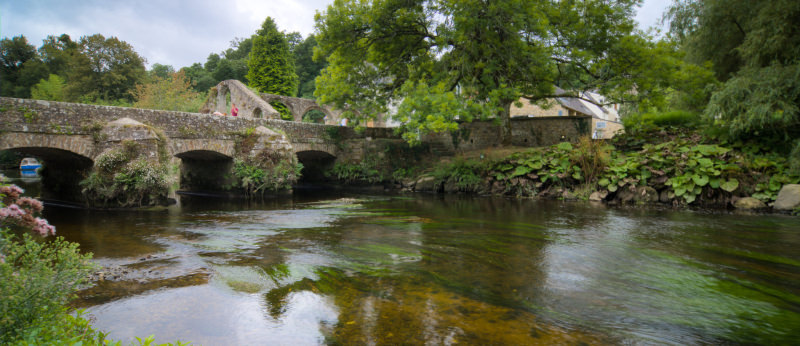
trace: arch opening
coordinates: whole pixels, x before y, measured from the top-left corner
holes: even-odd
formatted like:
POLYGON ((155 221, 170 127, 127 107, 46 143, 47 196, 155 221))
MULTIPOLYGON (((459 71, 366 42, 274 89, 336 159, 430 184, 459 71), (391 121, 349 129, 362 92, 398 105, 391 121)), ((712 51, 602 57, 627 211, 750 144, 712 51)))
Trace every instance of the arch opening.
POLYGON ((307 111, 302 117, 302 122, 309 123, 313 123, 324 124, 327 117, 327 114, 322 111, 322 110, 314 108, 307 111))
POLYGON ((296 153, 298 160, 303 166, 298 184, 319 184, 328 181, 328 177, 324 174, 331 169, 335 163, 336 157, 324 151, 312 150, 302 151, 296 153))
POLYGON ((183 192, 219 192, 224 191, 226 186, 230 186, 234 181, 229 173, 233 168, 233 158, 219 152, 204 150, 195 150, 177 154, 174 156, 180 159, 179 190, 183 192))
POLYGON ((94 164, 92 159, 67 150, 43 147, 18 147, 5 150, 3 156, 22 157, 35 157, 43 166, 37 170, 39 179, 41 183, 41 192, 40 197, 44 200, 58 201, 72 203, 84 204, 80 183, 88 177, 94 164))
POLYGON ((263 117, 263 111, 260 109, 262 108, 255 108, 253 111, 253 118, 260 119, 264 118, 263 117))

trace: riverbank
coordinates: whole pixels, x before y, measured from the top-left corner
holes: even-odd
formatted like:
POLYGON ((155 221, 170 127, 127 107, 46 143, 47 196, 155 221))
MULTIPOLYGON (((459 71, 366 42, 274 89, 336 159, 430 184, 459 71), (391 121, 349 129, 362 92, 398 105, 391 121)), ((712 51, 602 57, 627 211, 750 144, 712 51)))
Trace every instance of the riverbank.
POLYGON ((711 140, 692 130, 668 128, 650 134, 647 138, 626 136, 607 142, 585 138, 575 143, 564 142, 550 147, 532 148, 505 155, 494 152, 466 153, 447 162, 440 163, 413 178, 401 180, 401 188, 408 191, 511 196, 525 198, 532 197, 569 200, 576 199, 600 201, 610 204, 648 204, 653 203, 682 207, 734 208, 798 214, 800 207, 800 174, 791 170, 785 157, 753 143, 730 143, 711 140))

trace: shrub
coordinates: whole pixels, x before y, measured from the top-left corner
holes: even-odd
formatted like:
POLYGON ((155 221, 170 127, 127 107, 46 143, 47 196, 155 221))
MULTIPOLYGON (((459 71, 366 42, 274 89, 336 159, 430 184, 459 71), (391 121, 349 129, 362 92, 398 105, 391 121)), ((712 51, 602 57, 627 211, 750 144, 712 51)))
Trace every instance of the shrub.
POLYGON ((354 183, 358 182, 377 183, 383 181, 384 177, 373 161, 365 160, 358 163, 343 163, 337 162, 326 175, 331 176, 346 183, 354 183))
POLYGON ((474 160, 465 160, 457 160, 450 164, 439 165, 434 170, 433 175, 436 180, 443 183, 453 183, 461 191, 476 191, 480 186, 483 181, 483 177, 486 172, 487 168, 485 164, 474 160))
POLYGON ((623 124, 627 132, 634 132, 647 131, 667 126, 680 127, 691 127, 700 124, 700 115, 692 112, 679 110, 664 112, 642 113, 629 115, 623 118, 623 124))
MULTIPOLYGON (((125 207, 160 204, 165 198, 170 186, 168 167, 165 160, 153 162, 140 155, 140 147, 137 143, 130 141, 124 141, 122 146, 103 154, 97 159, 94 171, 80 183, 84 196, 90 204, 106 206, 110 203, 125 207)), ((162 154, 159 147, 159 157, 162 154)))
POLYGON ((95 336, 94 332, 88 334, 88 323, 78 317, 70 316, 65 305, 77 287, 83 283, 92 267, 89 261, 91 254, 82 255, 78 250, 78 244, 70 243, 59 237, 52 241, 46 242, 38 241, 26 233, 16 237, 5 227, 14 227, 44 236, 55 234, 55 228, 43 219, 36 217, 42 210, 42 204, 37 200, 20 196, 23 190, 14 185, 7 185, 0 182, 0 227, 0 279, 0 344, 23 342, 40 344, 42 340, 60 340, 56 344, 67 343, 62 341, 70 340, 69 344, 82 340, 89 340, 95 336), (87 338, 70 339, 85 334, 87 338))

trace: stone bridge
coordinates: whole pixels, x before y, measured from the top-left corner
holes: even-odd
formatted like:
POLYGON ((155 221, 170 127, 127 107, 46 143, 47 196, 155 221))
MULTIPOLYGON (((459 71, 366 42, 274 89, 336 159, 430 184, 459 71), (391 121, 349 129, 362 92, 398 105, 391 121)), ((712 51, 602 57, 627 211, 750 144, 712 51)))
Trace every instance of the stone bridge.
POLYGON ((201 113, 211 113, 215 111, 229 115, 233 103, 239 110, 238 117, 261 119, 281 119, 281 115, 270 104, 277 102, 286 106, 290 110, 294 122, 302 122, 304 115, 311 111, 316 110, 325 114, 324 124, 333 125, 339 124, 342 112, 325 105, 318 105, 315 100, 286 96, 263 93, 256 93, 237 80, 224 80, 212 89, 212 95, 202 108, 201 113))
MULTIPOLYGON (((238 83, 228 81, 219 85, 238 90, 230 93, 233 99, 243 101, 239 106, 241 116, 236 117, 207 114, 164 111, 9 98, 0 98, 0 150, 11 150, 40 158, 48 169, 59 173, 42 178, 46 189, 64 189, 59 197, 78 192, 77 182, 85 178, 100 155, 120 146, 124 141, 135 141, 151 147, 150 155, 154 157, 163 154, 168 156, 181 179, 192 174, 203 176, 207 182, 219 180, 219 184, 224 184, 224 174, 229 172, 236 153, 237 139, 257 128, 269 129, 270 137, 263 144, 268 149, 278 151, 291 151, 308 170, 321 169, 330 165, 335 161, 356 162, 361 160, 374 138, 399 143, 403 141, 388 128, 368 128, 362 132, 356 132, 353 128, 278 120, 274 111, 265 100, 241 95, 250 91, 238 83)), ((297 103, 297 109, 311 109, 313 105, 297 103)), ((181 182, 181 189, 193 189, 181 182)))

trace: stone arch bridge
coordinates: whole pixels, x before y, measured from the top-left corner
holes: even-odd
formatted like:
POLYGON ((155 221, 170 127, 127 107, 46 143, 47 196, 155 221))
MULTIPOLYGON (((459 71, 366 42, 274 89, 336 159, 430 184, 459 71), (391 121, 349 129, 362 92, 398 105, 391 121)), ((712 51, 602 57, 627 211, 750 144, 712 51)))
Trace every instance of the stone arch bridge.
MULTIPOLYGON (((371 139, 382 139, 398 143, 402 141, 389 128, 368 128, 360 134, 351 128, 253 117, 252 113, 257 105, 264 114, 270 114, 267 101, 242 104, 239 109, 251 112, 238 117, 81 104, 10 98, 0 98, 0 150, 11 150, 42 159, 52 174, 43 177, 44 197, 63 199, 69 195, 80 196, 78 183, 91 169, 100 155, 121 145, 126 141, 138 142, 148 147, 150 156, 167 155, 175 167, 180 167, 178 181, 192 175, 201 177, 207 184, 225 184, 224 177, 231 169, 238 138, 257 129, 263 146, 270 150, 292 152, 307 169, 319 169, 336 161, 355 162, 362 160, 365 152, 372 143, 371 139)), ((182 180, 180 188, 192 190, 193 186, 185 186, 182 180)), ((227 87, 239 88, 236 83, 228 82, 227 87)))
MULTIPOLYGON (((313 110, 319 111, 325 114, 324 124, 331 125, 338 125, 342 118, 342 111, 325 105, 321 105, 310 99, 263 93, 258 93, 250 89, 238 80, 224 80, 214 87, 210 98, 202 108, 201 113, 210 113, 217 112, 230 115, 231 106, 235 103, 239 111, 238 116, 246 118, 281 120, 281 116, 271 104, 277 102, 286 106, 292 115, 291 121, 302 122, 304 115, 313 110)), ((378 121, 378 125, 383 124, 378 121)))

